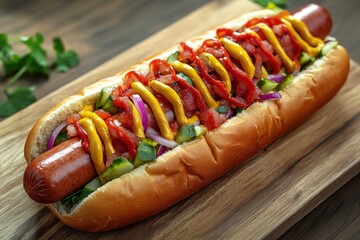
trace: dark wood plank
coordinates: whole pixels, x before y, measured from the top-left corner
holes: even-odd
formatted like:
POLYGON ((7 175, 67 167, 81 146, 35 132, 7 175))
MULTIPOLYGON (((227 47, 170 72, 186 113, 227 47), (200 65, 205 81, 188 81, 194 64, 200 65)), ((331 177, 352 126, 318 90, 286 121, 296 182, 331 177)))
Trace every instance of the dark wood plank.
MULTIPOLYGON (((38 80, 36 95, 41 98, 75 79, 116 55, 182 17, 199 6, 208 2, 204 0, 198 1, 147 1, 143 0, 130 2, 126 1, 103 1, 94 0, 86 1, 52 1, 38 0, 34 1, 14 0, 0 1, 0 21, 1 31, 16 35, 21 34, 32 34, 38 31, 44 33, 50 47, 50 39, 54 36, 62 36, 67 47, 78 50, 82 60, 81 65, 66 74, 53 74, 49 80, 38 80)), ((360 179, 360 174, 314 210, 285 234, 282 239, 308 238, 313 239, 335 238, 342 239, 346 237, 360 238, 359 217, 360 213, 358 200, 360 192, 358 186, 360 179)), ((360 48, 358 43, 359 35, 355 28, 356 24, 360 22, 358 11, 360 6, 358 0, 336 1, 324 0, 319 2, 328 7, 334 18, 334 28, 332 32, 349 51, 351 58, 360 63, 360 48)), ((28 234, 24 236, 14 235, 14 239, 36 237, 63 239, 70 236, 77 238, 87 237, 102 238, 104 234, 84 234, 65 227, 45 209, 32 209, 38 212, 27 225, 28 234), (36 230, 30 227, 40 222, 41 227, 36 230), (51 231, 47 230, 51 227, 51 231)), ((289 2, 289 9, 292 10, 310 1, 301 0, 289 2)), ((22 183, 20 175, 14 182, 7 182, 8 186, 15 186, 22 183)), ((25 133, 29 128, 20 122, 17 130, 25 133)), ((136 236, 136 228, 122 236, 126 237, 136 236)), ((10 213, 17 217, 22 215, 14 209, 10 213)), ((16 162, 15 168, 23 168, 22 163, 16 162)), ((177 209, 172 214, 176 215, 182 208, 177 209)), ((155 220, 164 221, 167 219, 155 218, 155 220)), ((151 234, 151 228, 148 224, 147 229, 151 234)), ((15 145, 17 139, 10 139, 15 145)), ((18 156, 12 156, 13 161, 18 156)))
POLYGON ((353 191, 360 185, 360 176, 358 175, 325 201, 290 229, 280 238, 283 239, 294 239, 295 235, 299 239, 347 239, 351 237, 359 239, 360 234, 359 230, 360 222, 360 195, 359 191, 353 191))
MULTIPOLYGON (((91 70, 149 36, 161 30, 165 27, 201 6, 210 1, 206 0, 192 1, 188 0, 184 1, 165 0, 151 1, 142 0, 138 1, 112 1, 86 0, 74 1, 69 0, 63 1, 57 1, 35 0, 30 2, 22 0, 11 0, 7 1, 0 1, 0 21, 1 31, 10 34, 11 36, 30 35, 41 32, 46 39, 46 46, 51 50, 53 37, 60 36, 63 40, 67 48, 76 50, 80 56, 81 65, 64 74, 54 72, 48 80, 30 78, 37 88, 36 97, 41 98, 53 91, 91 70)), ((24 47, 18 46, 16 50, 24 51, 24 47)), ((0 100, 4 99, 4 93, 0 92, 0 100)), ((27 81, 21 82, 28 85, 27 81)))
MULTIPOLYGON (((360 178, 358 174, 354 179, 345 185, 338 191, 312 211, 312 212, 297 223, 287 233, 282 236, 282 239, 343 239, 347 238, 360 239, 360 227, 359 218, 360 214, 359 203, 360 188, 359 190, 360 178)), ((330 12, 333 18, 333 29, 331 34, 337 38, 348 50, 351 58, 357 62, 360 62, 360 47, 358 40, 360 36, 359 32, 355 30, 356 23, 360 23, 360 16, 357 9, 360 7, 360 2, 356 0, 336 1, 324 0, 314 1, 319 3, 326 7, 330 12)), ((311 1, 303 0, 289 1, 289 9, 294 10, 311 1)))

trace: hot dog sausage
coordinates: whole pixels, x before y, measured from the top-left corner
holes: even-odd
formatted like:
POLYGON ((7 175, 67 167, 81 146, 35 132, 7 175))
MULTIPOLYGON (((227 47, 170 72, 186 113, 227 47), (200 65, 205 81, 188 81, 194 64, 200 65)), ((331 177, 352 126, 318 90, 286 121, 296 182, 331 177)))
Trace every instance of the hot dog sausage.
POLYGON ((57 202, 83 186, 96 177, 96 172, 89 154, 84 151, 79 138, 74 138, 62 143, 41 155, 30 163, 26 169, 24 174, 23 181, 24 188, 27 193, 34 201, 47 204, 57 202))
MULTIPOLYGON (((38 202, 47 204, 56 202, 61 200, 65 197, 74 192, 96 177, 96 172, 92 162, 88 153, 83 150, 80 139, 74 138, 59 145, 41 155, 31 162, 25 171, 23 181, 24 187, 29 196, 34 200, 38 202)), ((305 22, 312 34, 315 36, 323 38, 328 35, 331 30, 332 25, 331 16, 325 8, 312 4, 307 7, 301 9, 294 14, 294 16, 305 22)))
POLYGON ((324 39, 330 32, 332 28, 332 19, 330 14, 327 9, 322 6, 315 4, 310 4, 305 7, 300 9, 293 14, 293 16, 297 18, 302 20, 307 26, 309 30, 313 35, 322 39, 324 39))

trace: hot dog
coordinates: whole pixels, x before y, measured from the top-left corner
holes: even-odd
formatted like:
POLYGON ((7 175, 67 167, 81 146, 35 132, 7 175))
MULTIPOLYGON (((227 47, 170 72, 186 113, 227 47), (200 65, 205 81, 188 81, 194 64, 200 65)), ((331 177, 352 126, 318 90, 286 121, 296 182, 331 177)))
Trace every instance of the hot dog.
POLYGON ((302 20, 307 26, 308 27, 310 32, 315 36, 320 38, 323 39, 329 34, 332 28, 332 19, 329 12, 328 13, 327 9, 319 5, 315 4, 310 4, 298 10, 293 16, 297 18, 302 20))
MULTIPOLYGON (((25 157, 29 164, 24 173, 24 187, 29 196, 37 202, 44 203, 66 224, 72 227, 89 231, 103 231, 130 224, 150 216, 172 205, 205 186, 300 124, 335 95, 345 81, 349 68, 349 60, 346 51, 340 46, 335 47, 327 53, 320 52, 330 46, 321 40, 303 32, 304 26, 286 13, 275 14, 266 11, 273 17, 240 18, 189 42, 181 42, 179 50, 172 49, 113 77, 86 88, 78 95, 66 99, 43 116, 30 132, 25 147, 25 157), (68 139, 53 148, 53 131, 60 122, 65 122, 68 139), (331 75, 331 83, 326 68, 336 63, 339 69, 331 75), (91 110, 89 104, 97 106, 91 110), (108 101, 110 106, 104 108, 108 101), (46 152, 46 142, 49 148, 46 152)), ((312 6, 294 14, 307 25, 313 36, 325 36, 331 31, 331 19, 329 14, 315 21, 314 15, 325 12, 324 8, 312 6)))
POLYGON ((31 198, 40 203, 53 203, 60 200, 74 192, 74 190, 79 189, 96 177, 96 172, 89 154, 84 151, 79 138, 72 138, 55 147, 41 155, 29 164, 24 174, 24 186, 31 198))

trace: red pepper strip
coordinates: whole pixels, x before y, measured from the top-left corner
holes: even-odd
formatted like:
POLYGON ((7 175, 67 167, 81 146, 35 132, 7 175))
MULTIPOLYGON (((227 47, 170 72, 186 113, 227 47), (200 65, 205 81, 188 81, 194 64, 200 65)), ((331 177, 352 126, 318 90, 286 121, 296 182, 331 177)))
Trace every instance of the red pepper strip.
POLYGON ((73 122, 74 126, 80 137, 82 139, 81 143, 83 148, 84 148, 85 152, 89 153, 90 152, 89 149, 89 144, 90 144, 88 136, 80 125, 78 121, 78 120, 75 119, 73 122))
POLYGON ((193 96, 200 112, 199 117, 200 122, 209 130, 214 129, 220 126, 222 122, 218 120, 218 121, 215 120, 221 118, 219 113, 208 108, 206 104, 204 99, 202 97, 200 92, 194 87, 184 80, 176 76, 172 77, 185 89, 189 89, 193 96), (217 116, 214 115, 219 115, 217 116))
MULTIPOLYGON (((181 44, 184 50, 187 51, 191 52, 192 56, 192 60, 195 62, 196 66, 200 73, 200 77, 204 78, 211 84, 215 91, 221 98, 231 102, 231 98, 228 91, 227 91, 226 87, 222 81, 212 78, 206 70, 206 66, 205 65, 201 60, 195 50, 190 47, 184 42, 181 43, 181 44)), ((237 106, 235 101, 234 105, 236 105, 237 106)))
POLYGON ((130 83, 130 86, 128 87, 131 87, 131 83, 137 81, 141 82, 144 85, 148 85, 148 79, 143 75, 139 72, 137 71, 131 71, 127 73, 124 77, 126 81, 130 83))
MULTIPOLYGON (((245 27, 251 27, 259 23, 264 23, 270 27, 272 28, 273 26, 277 25, 282 28, 281 29, 283 33, 282 36, 284 36, 284 34, 288 34, 290 38, 292 48, 291 51, 291 59, 296 62, 298 66, 297 66, 299 69, 300 65, 298 61, 302 50, 301 46, 296 40, 291 31, 287 28, 285 24, 283 24, 281 20, 281 16, 287 13, 282 13, 284 14, 279 14, 278 16, 273 16, 261 18, 256 18, 248 21, 244 26, 245 27)), ((281 44, 281 36, 277 36, 280 42, 281 44)), ((264 39, 263 35, 259 34, 263 39, 264 39)), ((288 52, 287 53, 289 56, 288 52)))
POLYGON ((121 96, 123 97, 118 97, 113 100, 115 106, 119 107, 119 108, 123 111, 119 114, 118 119, 121 123, 125 125, 126 128, 130 129, 133 123, 133 108, 131 104, 130 99, 126 96, 121 96))
POLYGON ((176 72, 171 65, 167 62, 163 60, 156 59, 150 63, 150 71, 158 78, 165 75, 170 75, 173 80, 178 83, 181 87, 190 91, 194 98, 198 108, 200 112, 199 117, 202 124, 210 130, 216 128, 221 125, 222 121, 218 119, 222 117, 215 111, 211 111, 207 106, 201 94, 198 89, 191 85, 183 79, 177 76, 176 77, 176 72))
MULTIPOLYGON (((241 108, 249 106, 251 103, 255 92, 255 88, 249 77, 244 73, 238 73, 234 75, 235 79, 239 82, 244 79, 247 86, 249 90, 245 97, 246 101, 245 102, 241 99, 237 98, 237 99, 231 97, 226 89, 225 85, 221 81, 213 79, 210 75, 206 72, 204 64, 200 59, 195 51, 184 42, 182 42, 181 45, 184 50, 192 53, 192 58, 203 77, 204 77, 212 83, 216 90, 217 94, 223 99, 227 101, 231 104, 237 107, 241 107, 241 108), (250 82, 250 84, 247 83, 250 82)), ((204 51, 206 46, 209 43, 205 41, 199 52, 204 51)), ((217 41, 222 49, 224 54, 229 55, 222 46, 220 42, 217 41)), ((230 57, 227 57, 229 61, 230 61, 230 57)))
POLYGON ((171 74, 169 75, 174 75, 176 74, 175 71, 169 63, 163 60, 158 59, 152 60, 149 65, 149 68, 156 78, 158 78, 162 75, 166 75, 171 74))
POLYGON ((209 39, 205 41, 204 40, 203 44, 198 51, 200 53, 210 48, 214 48, 221 51, 223 55, 220 59, 223 63, 225 68, 231 73, 237 83, 237 89, 242 88, 241 92, 235 90, 236 96, 235 98, 232 98, 226 90, 225 85, 221 82, 223 87, 222 91, 225 96, 221 96, 225 100, 237 107, 241 107, 241 108, 249 106, 253 102, 255 92, 255 88, 254 84, 248 75, 240 69, 236 69, 232 62, 230 57, 228 53, 217 39, 209 39), (244 95, 241 97, 237 95, 244 95), (225 90, 227 94, 225 94, 225 90))
POLYGON ((270 27, 273 27, 271 26, 282 24, 281 18, 277 16, 267 16, 269 17, 258 18, 254 18, 250 20, 243 25, 243 28, 248 28, 253 26, 259 23, 264 23, 270 27))
POLYGON ((140 141, 140 138, 125 128, 121 126, 116 126, 112 119, 108 117, 105 121, 109 129, 110 135, 114 138, 118 139, 121 141, 126 145, 129 152, 130 156, 135 158, 136 154, 136 148, 140 141))
POLYGON ((174 79, 185 89, 189 89, 192 94, 198 107, 200 112, 208 110, 208 108, 206 104, 204 99, 203 99, 201 94, 200 91, 193 86, 191 85, 183 79, 174 75, 173 78, 174 79))
POLYGON ((66 119, 67 124, 73 124, 76 119, 77 121, 81 119, 81 118, 80 114, 70 114, 66 119))
POLYGON ((154 74, 155 76, 160 77, 160 75, 171 75, 171 78, 175 81, 179 83, 183 88, 190 90, 195 99, 200 111, 204 111, 208 109, 206 105, 205 101, 202 97, 201 94, 198 89, 191 85, 183 79, 177 76, 176 77, 176 72, 172 66, 167 62, 163 60, 157 59, 150 63, 150 69, 154 74))
POLYGON ((239 38, 241 37, 240 33, 233 30, 229 28, 219 28, 216 30, 216 34, 218 38, 227 37, 225 36, 230 36, 232 38, 238 40, 236 41, 240 40, 239 38))
MULTIPOLYGON (((281 24, 280 26, 282 30, 283 34, 282 36, 284 36, 284 34, 288 34, 288 35, 290 38, 292 48, 291 49, 291 53, 285 50, 288 56, 291 56, 291 59, 296 62, 298 63, 298 67, 300 67, 299 60, 302 50, 302 48, 300 44, 298 43, 293 34, 285 24, 281 24)), ((281 37, 277 36, 279 39, 280 43, 282 43, 281 41, 281 37)))
POLYGON ((281 19, 287 16, 291 15, 291 13, 290 12, 286 10, 283 10, 276 15, 276 16, 281 19))
POLYGON ((262 59, 266 64, 269 70, 271 70, 271 73, 276 74, 280 72, 280 64, 275 58, 275 57, 270 50, 266 48, 261 40, 250 33, 243 33, 245 32, 240 33, 228 28, 220 28, 218 29, 217 29, 216 33, 219 38, 228 36, 232 38, 236 43, 240 44, 242 42, 240 41, 245 41, 249 43, 258 49, 265 58, 266 59, 262 59))
POLYGON ((125 96, 129 96, 133 95, 133 91, 131 87, 132 82, 138 81, 147 86, 148 82, 147 78, 140 73, 136 71, 129 71, 124 77, 124 82, 120 85, 114 90, 112 92, 113 99, 114 98, 125 96))
POLYGON ((99 117, 103 119, 107 119, 107 118, 111 117, 111 114, 107 112, 102 109, 99 109, 94 112, 95 113, 99 116, 99 117))
MULTIPOLYGON (((219 49, 222 49, 224 53, 222 60, 224 64, 224 66, 230 73, 234 78, 235 82, 237 80, 236 89, 242 89, 242 92, 236 91, 235 90, 236 96, 233 100, 240 103, 245 99, 245 103, 236 105, 236 106, 241 107, 245 107, 249 106, 252 102, 254 98, 256 89, 254 84, 250 78, 245 72, 240 69, 236 68, 232 62, 231 63, 231 58, 220 42, 220 41, 216 40, 215 43, 219 49), (242 99, 237 95, 239 95, 241 94, 245 95, 242 99), (242 88, 245 86, 245 89, 242 88)), ((235 103, 231 102, 229 102, 233 104, 235 103)))

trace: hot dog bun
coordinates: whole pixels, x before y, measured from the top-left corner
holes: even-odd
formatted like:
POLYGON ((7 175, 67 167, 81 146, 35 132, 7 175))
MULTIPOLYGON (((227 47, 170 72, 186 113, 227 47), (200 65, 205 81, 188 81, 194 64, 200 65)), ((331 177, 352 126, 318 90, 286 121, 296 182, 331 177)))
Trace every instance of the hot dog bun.
MULTIPOLYGON (((116 228, 142 220, 161 211, 201 189, 230 169, 240 164, 248 159, 258 151, 298 126, 333 97, 345 82, 349 69, 349 56, 343 47, 337 46, 324 57, 318 60, 310 67, 296 75, 294 82, 281 92, 282 98, 277 101, 256 102, 236 116, 230 119, 218 128, 208 132, 197 140, 181 145, 159 157, 155 162, 141 166, 132 171, 108 183, 97 190, 68 213, 57 204, 47 205, 56 216, 67 225, 79 229, 89 231, 104 231, 116 228)), ((148 60, 114 76, 103 80, 98 83, 85 88, 77 95, 66 99, 50 110, 39 120, 29 134, 25 147, 25 156, 28 162, 46 150, 46 142, 52 130, 69 114, 79 111, 83 105, 95 102, 101 88, 121 84, 122 77, 127 71, 147 65, 148 60)), ((259 13, 252 13, 251 15, 243 16, 230 24, 240 25, 248 19, 259 13)), ((210 32, 193 40, 198 42, 209 37, 210 32)), ((172 51, 168 51, 154 58, 166 56, 172 51)))

